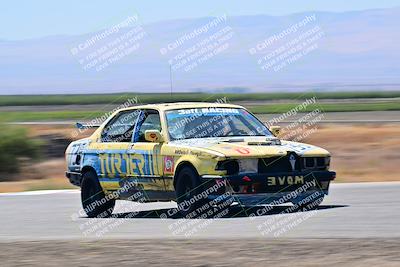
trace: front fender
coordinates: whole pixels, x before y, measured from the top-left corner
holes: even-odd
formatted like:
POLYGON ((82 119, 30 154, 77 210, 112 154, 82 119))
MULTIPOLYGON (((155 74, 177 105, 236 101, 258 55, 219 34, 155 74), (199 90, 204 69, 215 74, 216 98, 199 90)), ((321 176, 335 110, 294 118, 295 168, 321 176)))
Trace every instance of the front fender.
POLYGON ((101 171, 101 167, 99 161, 99 157, 97 153, 91 153, 86 152, 83 156, 81 168, 81 171, 85 168, 91 167, 90 168, 94 169, 98 177, 101 177, 102 173, 101 171))
POLYGON ((215 169, 217 164, 219 160, 217 158, 205 157, 201 157, 201 158, 194 155, 184 155, 179 158, 176 163, 177 169, 176 167, 177 170, 181 163, 188 163, 192 165, 196 170, 201 177, 201 175, 212 174, 221 174, 221 171, 216 171, 215 169))

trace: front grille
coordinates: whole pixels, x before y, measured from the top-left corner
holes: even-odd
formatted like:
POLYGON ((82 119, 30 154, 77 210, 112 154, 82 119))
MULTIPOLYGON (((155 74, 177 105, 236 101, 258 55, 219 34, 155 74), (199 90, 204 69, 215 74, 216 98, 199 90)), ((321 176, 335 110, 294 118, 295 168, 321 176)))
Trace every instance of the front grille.
MULTIPOLYGON (((260 173, 264 173, 285 172, 293 172, 292 166, 289 159, 289 156, 285 155, 287 156, 265 158, 259 159, 258 166, 258 172, 260 173)), ((295 171, 300 171, 301 169, 301 162, 298 157, 296 157, 295 166, 295 171)))
POLYGON ((291 154, 294 155, 296 160, 295 165, 294 171, 289 159, 290 155, 286 155, 281 157, 261 158, 258 163, 258 173, 265 173, 284 172, 288 172, 310 170, 327 170, 327 165, 325 157, 305 157, 301 158, 295 154, 291 154))

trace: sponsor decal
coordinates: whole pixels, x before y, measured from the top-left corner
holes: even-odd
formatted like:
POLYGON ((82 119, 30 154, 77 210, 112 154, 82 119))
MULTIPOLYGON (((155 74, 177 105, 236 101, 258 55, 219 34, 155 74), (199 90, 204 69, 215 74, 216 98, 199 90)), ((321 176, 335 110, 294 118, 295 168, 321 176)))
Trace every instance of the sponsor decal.
POLYGON ((299 143, 287 143, 283 145, 285 146, 284 147, 290 148, 290 149, 299 154, 301 154, 309 150, 311 150, 315 148, 315 147, 310 145, 299 143))
POLYGON ((167 156, 165 157, 164 158, 164 173, 173 173, 174 171, 174 158, 171 156, 167 156))
POLYGON ((188 150, 187 150, 178 149, 173 152, 177 155, 185 155, 189 154, 188 150))
POLYGON ((245 155, 250 154, 250 149, 248 148, 236 148, 235 151, 241 154, 245 155))
POLYGON ((205 115, 209 114, 212 115, 231 114, 239 114, 239 110, 238 109, 230 108, 223 108, 215 107, 212 107, 208 108, 201 108, 183 109, 177 110, 178 114, 181 115, 199 114, 203 114, 205 115))
POLYGON ((98 159, 100 163, 100 169, 101 173, 109 177, 131 176, 152 175, 156 174, 153 163, 153 155, 146 153, 128 154, 123 153, 101 154, 99 155, 98 159))
POLYGON ((279 185, 281 186, 299 184, 304 184, 304 177, 302 176, 281 176, 277 177, 269 177, 267 178, 267 182, 268 186, 274 186, 279 185))
POLYGON ((183 150, 178 149, 174 151, 175 155, 194 155, 198 157, 202 156, 206 155, 205 154, 199 151, 195 151, 183 150))

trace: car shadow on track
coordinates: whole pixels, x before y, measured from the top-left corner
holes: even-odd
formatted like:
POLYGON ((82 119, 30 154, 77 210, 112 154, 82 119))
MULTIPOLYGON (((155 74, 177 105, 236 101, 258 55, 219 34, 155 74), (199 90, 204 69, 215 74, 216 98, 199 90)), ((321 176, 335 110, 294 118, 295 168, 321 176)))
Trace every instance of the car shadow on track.
MULTIPOLYGON (((222 213, 224 215, 215 217, 219 219, 233 218, 256 217, 273 215, 280 214, 285 214, 314 211, 348 207, 348 205, 321 205, 317 208, 305 210, 300 208, 295 209, 290 205, 284 205, 280 206, 253 206, 249 207, 233 206, 229 208, 226 212, 222 213)), ((151 218, 156 219, 179 219, 183 218, 175 207, 170 209, 163 209, 140 211, 136 212, 116 213, 112 214, 114 218, 132 219, 138 219, 143 218, 147 219, 151 218)))

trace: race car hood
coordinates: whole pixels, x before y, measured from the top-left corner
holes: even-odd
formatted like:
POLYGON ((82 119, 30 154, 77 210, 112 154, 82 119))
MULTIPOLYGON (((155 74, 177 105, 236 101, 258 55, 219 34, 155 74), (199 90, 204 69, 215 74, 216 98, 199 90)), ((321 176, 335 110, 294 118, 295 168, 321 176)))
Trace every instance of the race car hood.
POLYGON ((174 141, 170 143, 176 147, 186 148, 192 150, 197 148, 203 151, 205 150, 212 154, 214 154, 231 158, 238 158, 249 157, 253 158, 267 156, 285 155, 290 152, 294 152, 299 155, 308 156, 327 156, 330 154, 327 150, 311 145, 302 143, 287 141, 282 141, 276 138, 256 137, 235 137, 229 138, 223 137, 225 138, 211 138, 191 139, 174 141))

